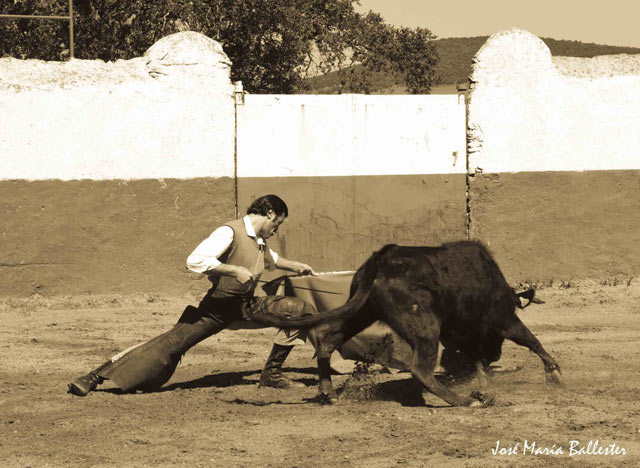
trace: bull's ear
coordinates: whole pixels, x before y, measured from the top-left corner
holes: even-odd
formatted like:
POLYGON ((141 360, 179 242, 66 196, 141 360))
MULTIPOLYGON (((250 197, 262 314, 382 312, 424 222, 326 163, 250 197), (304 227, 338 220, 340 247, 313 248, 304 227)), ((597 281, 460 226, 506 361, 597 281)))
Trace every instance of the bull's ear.
POLYGON ((522 309, 523 309, 532 303, 539 304, 544 304, 545 302, 535 297, 535 289, 531 288, 516 294, 517 299, 518 297, 518 302, 517 306, 522 309))

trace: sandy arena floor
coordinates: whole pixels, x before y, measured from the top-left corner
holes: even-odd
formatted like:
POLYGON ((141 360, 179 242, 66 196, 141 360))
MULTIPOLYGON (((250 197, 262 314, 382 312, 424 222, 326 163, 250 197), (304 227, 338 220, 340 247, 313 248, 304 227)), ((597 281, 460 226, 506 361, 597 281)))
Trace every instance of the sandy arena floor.
MULTIPOLYGON (((145 394, 120 394, 107 383, 83 399, 66 393, 67 383, 117 352, 170 328, 186 304, 198 302, 195 298, 131 297, 67 297, 0 300, 0 466, 9 467, 332 467, 515 466, 640 466, 640 279, 616 285, 590 284, 551 286, 538 291, 547 303, 518 313, 562 367, 566 387, 558 390, 545 385, 542 364, 534 354, 510 342, 506 343, 489 387, 496 395, 496 406, 478 409, 452 408, 431 394, 423 394, 425 404, 418 406, 410 396, 417 387, 409 373, 371 373, 335 376, 334 383, 342 395, 339 404, 325 407, 314 402, 317 382, 311 346, 295 348, 284 369, 293 378, 306 384, 306 388, 289 390, 257 389, 257 382, 274 334, 273 329, 226 331, 199 344, 186 355, 173 378, 161 391, 145 394), (504 454, 493 454, 498 444, 504 454), (604 454, 613 448, 617 455, 604 454)), ((471 392, 470 382, 452 385, 460 393, 471 392)))

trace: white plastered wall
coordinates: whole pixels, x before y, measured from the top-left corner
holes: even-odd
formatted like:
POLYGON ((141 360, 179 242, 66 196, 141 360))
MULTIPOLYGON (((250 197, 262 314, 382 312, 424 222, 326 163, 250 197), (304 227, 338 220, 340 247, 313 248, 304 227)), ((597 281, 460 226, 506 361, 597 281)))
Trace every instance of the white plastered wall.
POLYGON ((106 63, 99 60, 72 60, 68 62, 47 62, 35 60, 0 59, 0 180, 15 179, 37 180, 50 179, 138 179, 155 178, 232 177, 234 172, 234 112, 233 89, 230 79, 230 62, 218 43, 198 33, 184 32, 168 36, 155 43, 143 57, 106 63))
POLYGON ((390 96, 340 95, 326 96, 302 95, 296 96, 250 95, 245 97, 244 105, 238 107, 238 177, 342 176, 365 175, 461 174, 466 173, 465 106, 464 95, 390 96))
POLYGON ((617 170, 640 169, 640 55, 623 55, 586 58, 552 57, 548 48, 541 39, 521 29, 514 28, 492 35, 475 56, 468 112, 468 138, 469 168, 471 172, 478 170, 490 172, 617 170))

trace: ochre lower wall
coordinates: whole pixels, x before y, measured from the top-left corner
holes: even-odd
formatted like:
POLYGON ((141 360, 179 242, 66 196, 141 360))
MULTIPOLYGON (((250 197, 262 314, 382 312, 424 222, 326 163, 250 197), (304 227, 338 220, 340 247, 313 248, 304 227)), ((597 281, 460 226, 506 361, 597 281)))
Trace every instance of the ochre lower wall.
POLYGON ((235 217, 234 182, 232 178, 203 178, 187 180, 166 179, 91 181, 0 181, 0 296, 21 296, 37 293, 48 294, 153 292, 171 294, 183 294, 191 287, 202 288, 201 282, 193 282, 185 269, 185 260, 193 248, 222 222, 235 217))
POLYGON ((289 218, 283 225, 276 237, 269 242, 271 247, 288 258, 307 262, 319 271, 331 271, 357 268, 371 253, 387 243, 411 245, 435 245, 445 241, 466 238, 466 195, 464 174, 439 175, 352 176, 336 177, 288 177, 238 178, 238 194, 240 214, 244 213, 253 198, 272 192, 283 198, 289 207, 289 218))
POLYGON ((640 274, 640 170, 621 171, 549 172, 529 172, 476 175, 470 179, 471 237, 488 243, 509 282, 584 279, 628 278, 640 274))
MULTIPOLYGON (((201 281, 192 281, 184 266, 187 254, 218 225, 235 216, 234 181, 230 177, 185 180, 91 181, 0 181, 0 296, 22 296, 31 294, 138 293, 182 294, 191 289, 205 289, 201 281)), ((471 237, 487 242, 510 282, 554 280, 624 278, 640 275, 640 227, 640 171, 591 171, 587 172, 532 172, 477 175, 471 178, 471 237)), ((269 193, 280 194, 290 206, 290 216, 271 245, 285 256, 307 262, 320 271, 354 269, 375 250, 386 243, 433 245, 466 237, 464 175, 457 175, 255 178, 239 179, 239 207, 242 215, 253 197, 269 193)))

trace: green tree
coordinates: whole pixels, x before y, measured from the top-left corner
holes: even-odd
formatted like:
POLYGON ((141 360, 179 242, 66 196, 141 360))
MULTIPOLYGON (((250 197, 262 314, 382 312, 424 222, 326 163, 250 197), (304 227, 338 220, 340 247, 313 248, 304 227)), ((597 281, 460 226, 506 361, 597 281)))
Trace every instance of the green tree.
MULTIPOLYGON (((308 87, 308 76, 333 70, 342 70, 343 92, 369 92, 371 71, 384 71, 394 74, 414 93, 428 93, 434 78, 433 68, 439 58, 431 41, 436 37, 427 29, 393 28, 376 13, 360 14, 353 9, 358 0, 153 0, 75 0, 75 54, 77 58, 111 60, 132 58, 140 55, 158 39, 174 32, 188 30, 200 32, 220 42, 233 63, 232 80, 241 80, 248 91, 255 93, 283 93, 304 92, 308 87), (355 74, 349 67, 356 63, 363 64, 355 74)), ((0 54, 23 58, 39 58, 47 60, 65 60, 68 56, 68 37, 65 23, 57 24, 30 20, 10 21, 0 21, 0 54)), ((64 14, 66 0, 10 0, 10 8, 2 13, 24 14, 64 14)))
MULTIPOLYGON (((69 33, 67 21, 51 20, 10 19, 0 18, 0 56, 11 56, 22 59, 33 58, 47 60, 66 60, 69 56, 69 33)), ((18 15, 55 15, 66 16, 69 11, 63 7, 63 1, 57 0, 44 1, 40 0, 2 0, 0 4, 0 13, 18 15)))

